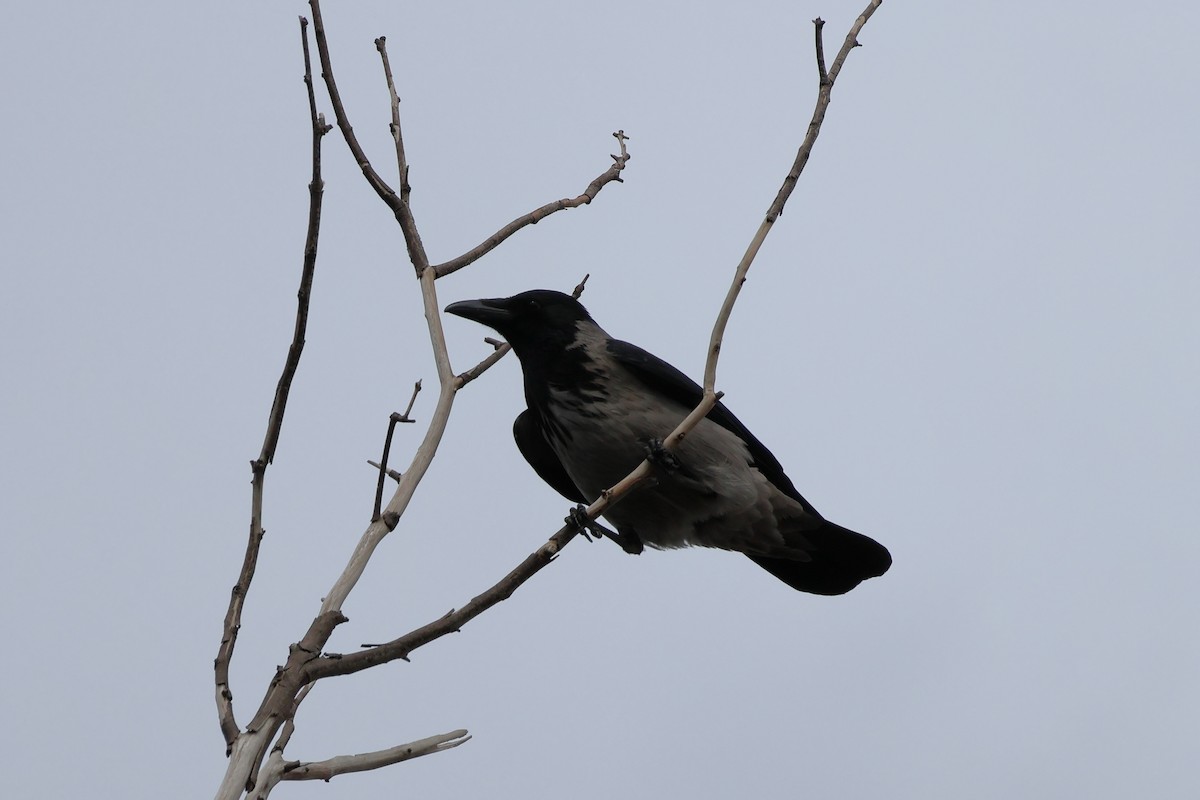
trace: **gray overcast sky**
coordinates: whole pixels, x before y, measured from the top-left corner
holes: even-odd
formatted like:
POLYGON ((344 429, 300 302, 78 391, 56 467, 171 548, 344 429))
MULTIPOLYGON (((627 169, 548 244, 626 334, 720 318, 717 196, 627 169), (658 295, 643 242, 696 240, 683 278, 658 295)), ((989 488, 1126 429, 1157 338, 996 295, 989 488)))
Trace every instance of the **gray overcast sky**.
MULTIPOLYGON (((730 406, 776 453, 799 488, 828 517, 884 541, 896 557, 892 572, 839 599, 800 595, 729 553, 690 551, 627 556, 610 544, 578 542, 511 600, 405 663, 321 684, 303 708, 289 755, 306 760, 370 750, 465 726, 476 738, 457 750, 373 773, 280 788, 276 797, 919 798, 1195 797, 1200 722, 1199 539, 1200 341, 1197 4, 888 2, 869 24, 843 72, 808 171, 755 265, 731 325, 718 379, 730 406)), ((210 797, 225 767, 212 699, 211 664, 248 524, 249 475, 291 329, 307 205, 308 134, 295 3, 114 3, 29 3, 0 29, 4 112, 0 329, 4 584, 9 617, 3 702, 6 790, 12 797, 210 797)), ((617 127, 632 135, 630 169, 590 207, 554 216, 438 286, 443 302, 592 280, 584 300, 604 327, 700 375, 709 328, 734 266, 796 152, 815 98, 811 18, 824 16, 830 54, 861 7, 859 2, 330 3, 326 10, 338 76, 356 127, 381 171, 391 175, 386 96, 372 38, 387 33, 402 96, 417 218, 433 258, 454 257, 521 212, 580 190, 607 165, 617 127)), ((232 675, 239 720, 248 720, 273 670, 308 622, 366 524, 386 417, 425 379, 415 416, 428 419, 434 378, 416 288, 395 226, 334 134, 326 139, 326 216, 308 342, 268 489, 265 546, 232 675)), ((518 364, 509 358, 461 396, 438 458, 400 527, 384 544, 348 604, 333 650, 389 638, 458 606, 511 568, 558 526, 567 506, 521 462, 508 430, 522 403, 518 364)), ((486 354, 483 328, 450 318, 452 358, 461 371, 486 354)), ((405 427, 394 448, 403 467, 421 431, 405 427)))

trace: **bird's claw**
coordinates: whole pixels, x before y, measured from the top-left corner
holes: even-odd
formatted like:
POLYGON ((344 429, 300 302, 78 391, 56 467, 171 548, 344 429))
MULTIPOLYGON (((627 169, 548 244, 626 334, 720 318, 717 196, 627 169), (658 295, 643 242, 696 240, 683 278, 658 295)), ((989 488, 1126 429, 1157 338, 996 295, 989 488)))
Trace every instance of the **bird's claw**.
POLYGON ((672 452, 666 448, 662 440, 658 438, 649 438, 643 442, 646 460, 667 473, 673 473, 679 470, 682 465, 678 457, 672 452))
POLYGON ((575 527, 578 533, 582 535, 590 542, 592 539, 588 532, 595 534, 596 538, 602 538, 601 532, 595 528, 599 525, 587 515, 586 507, 580 504, 571 508, 564 522, 575 527))
POLYGON ((597 521, 589 517, 586 506, 580 504, 571 508, 564 522, 575 527, 579 533, 590 541, 594 538, 599 539, 607 537, 619 545, 625 552, 635 555, 642 553, 644 546, 640 538, 632 531, 618 532, 608 528, 597 521))

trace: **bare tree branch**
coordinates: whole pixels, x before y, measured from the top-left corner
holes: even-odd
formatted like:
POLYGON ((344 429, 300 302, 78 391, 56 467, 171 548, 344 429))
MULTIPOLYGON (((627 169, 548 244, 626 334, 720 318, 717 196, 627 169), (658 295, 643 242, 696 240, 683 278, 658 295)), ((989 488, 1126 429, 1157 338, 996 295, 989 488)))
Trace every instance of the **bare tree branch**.
POLYGON ((594 199, 605 185, 613 181, 622 182, 621 174, 630 157, 625 143, 629 138, 622 129, 612 134, 618 140, 620 151, 619 155, 610 155, 614 162, 607 170, 590 183, 582 194, 574 198, 566 198, 548 203, 509 223, 476 247, 464 254, 434 267, 438 277, 443 277, 474 262, 524 227, 535 224, 547 216, 561 210, 588 204, 594 199))
MULTIPOLYGON (((319 0, 309 0, 313 13, 314 30, 323 76, 338 125, 349 148, 368 183, 393 212, 404 234, 410 259, 418 276, 429 265, 423 244, 420 239, 407 197, 401 197, 382 179, 371 164, 359 142, 350 123, 334 77, 329 49, 319 0)), ((394 136, 399 137, 400 133, 397 120, 394 136)), ((405 161, 402 174, 407 175, 407 163, 405 161)), ((397 143, 398 153, 402 153, 402 144, 397 143)), ((378 46, 382 49, 382 41, 378 46)))
POLYGON ((229 678, 229 668, 241 623, 242 608, 255 572, 261 541, 265 532, 262 526, 263 493, 266 468, 274 459, 290 389, 304 347, 310 297, 317 255, 324 182, 321 176, 321 144, 323 136, 330 129, 317 109, 313 84, 307 34, 308 21, 301 16, 300 21, 305 70, 304 79, 307 91, 312 127, 312 177, 309 185, 310 203, 301 279, 297 297, 297 310, 293 338, 276 390, 260 455, 252 463, 252 508, 249 538, 238 579, 231 592, 230 602, 225 619, 222 640, 214 663, 217 707, 221 731, 229 751, 238 735, 239 727, 234 716, 229 678))
POLYGON ((461 729, 443 734, 437 735, 383 750, 353 755, 340 756, 317 762, 293 762, 285 766, 283 780, 329 780, 341 774, 372 770, 415 758, 444 751, 459 746, 471 738, 467 731, 461 729))

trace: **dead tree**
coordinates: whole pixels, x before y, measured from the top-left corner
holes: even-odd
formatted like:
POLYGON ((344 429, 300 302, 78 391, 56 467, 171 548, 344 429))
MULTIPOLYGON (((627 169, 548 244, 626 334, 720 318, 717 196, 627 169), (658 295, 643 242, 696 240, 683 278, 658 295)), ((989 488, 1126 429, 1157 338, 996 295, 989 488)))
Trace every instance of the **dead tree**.
MULTIPOLYGON (((552 201, 510 222, 468 252, 438 265, 429 262, 409 201, 410 187, 396 92, 384 37, 375 40, 391 99, 391 131, 394 141, 399 191, 387 183, 373 167, 348 120, 335 79, 319 0, 309 0, 321 74, 338 128, 367 182, 393 213, 405 239, 408 256, 419 282, 438 378, 438 396, 427 429, 407 469, 399 473, 387 468, 394 425, 407 421, 421 383, 417 384, 407 410, 392 416, 380 464, 375 507, 370 522, 307 631, 289 649, 288 658, 269 681, 264 696, 249 724, 237 723, 229 677, 243 606, 256 569, 263 532, 262 515, 265 475, 276 450, 291 384, 304 346, 310 294, 317 255, 322 207, 321 145, 324 135, 333 130, 318 109, 312 73, 307 19, 301 18, 302 45, 312 128, 312 172, 309 215, 294 335, 277 387, 261 452, 252 462, 252 504, 249 536, 242 568, 232 591, 215 665, 216 706, 229 763, 216 798, 266 798, 281 780, 329 779, 343 773, 374 769, 459 746, 471 737, 461 729, 369 753, 305 762, 285 758, 297 709, 321 679, 350 674, 399 659, 446 634, 460 630, 467 622, 508 597, 546 565, 578 534, 582 520, 568 522, 503 578, 456 610, 392 640, 346 654, 325 653, 324 648, 335 628, 347 620, 340 611, 376 547, 398 524, 429 465, 447 424, 456 393, 506 355, 509 345, 493 341, 494 351, 472 368, 457 374, 453 372, 442 329, 436 280, 473 263, 521 229, 559 211, 588 204, 611 182, 619 182, 630 157, 624 131, 614 133, 619 150, 610 166, 575 197, 552 201), (385 505, 382 498, 387 475, 397 483, 385 505)), ((726 324, 754 257, 785 205, 809 157, 826 112, 834 84, 860 32, 883 0, 872 0, 853 25, 831 64, 825 65, 821 19, 814 20, 818 91, 813 115, 794 162, 738 265, 708 343, 702 402, 662 441, 671 450, 713 407, 722 394, 716 390, 716 366, 726 324)), ((586 509, 587 520, 594 520, 649 478, 655 468, 647 460, 586 509)))

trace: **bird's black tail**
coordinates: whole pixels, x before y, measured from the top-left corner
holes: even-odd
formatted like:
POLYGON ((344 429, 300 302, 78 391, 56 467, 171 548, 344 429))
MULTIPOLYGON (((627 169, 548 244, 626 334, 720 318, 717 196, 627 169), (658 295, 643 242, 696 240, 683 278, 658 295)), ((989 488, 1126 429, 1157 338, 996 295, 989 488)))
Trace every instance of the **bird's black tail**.
POLYGON ((794 589, 820 595, 838 595, 846 593, 866 579, 883 575, 891 567, 892 560, 889 551, 871 538, 823 520, 823 525, 806 528, 802 535, 809 545, 804 548, 811 558, 805 561, 750 555, 751 560, 794 589))

